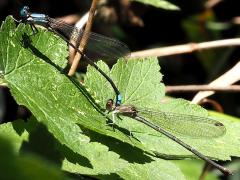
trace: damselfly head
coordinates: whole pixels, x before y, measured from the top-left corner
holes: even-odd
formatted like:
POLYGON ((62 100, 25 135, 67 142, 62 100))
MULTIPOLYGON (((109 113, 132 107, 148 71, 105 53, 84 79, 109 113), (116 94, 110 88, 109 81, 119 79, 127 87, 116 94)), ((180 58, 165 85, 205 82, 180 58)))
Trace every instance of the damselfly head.
POLYGON ((20 11, 20 17, 23 18, 27 18, 29 15, 29 7, 28 6, 24 6, 20 11))
POLYGON ((112 106, 114 106, 113 101, 113 99, 109 99, 106 104, 106 110, 110 111, 113 110, 114 107, 112 106))

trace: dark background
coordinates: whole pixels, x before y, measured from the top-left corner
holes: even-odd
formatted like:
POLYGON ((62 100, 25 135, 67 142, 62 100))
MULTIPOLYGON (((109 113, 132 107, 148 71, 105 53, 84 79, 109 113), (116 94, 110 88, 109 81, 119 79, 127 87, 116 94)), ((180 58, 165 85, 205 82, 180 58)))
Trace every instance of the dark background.
MULTIPOLYGON (((128 3, 124 0, 109 0, 104 6, 100 7, 99 12, 95 19, 93 30, 96 32, 119 39, 129 45, 131 51, 141 50, 156 47, 161 47, 192 42, 199 42, 238 37, 239 31, 239 25, 233 23, 233 19, 239 15, 240 9, 236 0, 230 0, 221 2, 211 8, 206 8, 206 1, 201 1, 189 0, 183 1, 171 0, 171 2, 179 6, 182 11, 169 11, 141 4, 136 2, 128 3)), ((163 82, 168 85, 205 84, 215 79, 235 65, 239 60, 240 52, 238 47, 215 49, 187 54, 170 56, 159 58, 159 62, 161 67, 161 71, 164 75, 163 82)), ((90 8, 91 0, 80 1, 80 0, 69 1, 65 0, 52 0, 48 1, 44 0, 32 1, 8 0, 0 0, 0 14, 1 22, 8 15, 12 15, 19 20, 19 10, 24 5, 28 5, 32 12, 38 12, 45 13, 54 18, 74 14, 82 15, 90 8)), ((28 115, 22 106, 19 108, 11 96, 7 88, 0 88, 0 121, 11 121, 19 117, 23 117, 28 115)), ((239 99, 238 93, 218 93, 210 98, 220 103, 223 108, 225 113, 240 117, 240 112, 239 99)), ((191 100, 195 93, 177 93, 170 96, 181 97, 191 100)))

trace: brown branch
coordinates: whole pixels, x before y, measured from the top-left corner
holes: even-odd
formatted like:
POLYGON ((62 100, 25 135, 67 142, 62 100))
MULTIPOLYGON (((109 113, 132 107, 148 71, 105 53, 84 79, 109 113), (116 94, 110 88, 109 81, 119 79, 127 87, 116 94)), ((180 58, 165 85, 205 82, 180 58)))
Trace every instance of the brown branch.
MULTIPOLYGON (((210 83, 209 86, 216 87, 228 87, 232 84, 234 84, 240 80, 240 70, 239 72, 240 66, 240 62, 237 63, 237 64, 225 73, 210 83)), ((215 91, 206 91, 202 92, 198 92, 195 96, 192 101, 192 103, 197 103, 203 99, 215 93, 213 92, 215 91)))
POLYGON ((133 58, 140 57, 147 57, 152 56, 157 57, 173 55, 187 53, 191 53, 195 51, 205 50, 206 49, 217 48, 233 46, 240 46, 240 38, 234 38, 232 39, 218 40, 214 41, 198 43, 192 43, 180 45, 165 47, 161 48, 157 48, 146 50, 139 51, 131 53, 131 57, 135 57, 133 58))
MULTIPOLYGON (((91 6, 89 13, 88 21, 86 25, 85 29, 83 33, 83 37, 82 38, 78 49, 82 52, 84 52, 84 50, 86 46, 89 36, 90 31, 92 26, 93 21, 95 12, 97 5, 97 4, 99 0, 93 0, 91 6)), ((73 74, 75 73, 78 66, 79 62, 81 58, 81 54, 77 52, 75 56, 71 67, 68 73, 69 76, 75 75, 73 74)))
MULTIPOLYGON (((89 12, 85 13, 75 24, 75 27, 79 29, 83 29, 87 22, 88 22, 89 12)), ((76 54, 76 50, 70 45, 69 46, 69 55, 68 60, 69 58, 69 64, 73 64, 72 63, 76 54)), ((72 42, 75 44, 76 46, 76 42, 72 42)))
POLYGON ((166 93, 187 92, 205 91, 210 91, 227 92, 240 92, 240 85, 233 85, 225 87, 218 86, 204 85, 181 85, 179 86, 166 86, 166 93))

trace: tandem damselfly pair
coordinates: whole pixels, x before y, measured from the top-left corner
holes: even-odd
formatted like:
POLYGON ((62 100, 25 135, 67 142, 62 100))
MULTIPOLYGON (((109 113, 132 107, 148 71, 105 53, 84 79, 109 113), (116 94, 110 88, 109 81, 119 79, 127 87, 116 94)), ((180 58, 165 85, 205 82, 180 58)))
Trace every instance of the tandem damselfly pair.
POLYGON ((94 33, 90 33, 85 52, 83 54, 77 47, 79 42, 83 35, 83 31, 67 24, 65 22, 54 19, 44 14, 35 13, 31 13, 28 6, 24 6, 20 12, 21 19, 22 22, 30 24, 33 31, 38 31, 34 24, 42 26, 55 33, 63 39, 86 59, 88 60, 91 65, 95 67, 97 71, 103 75, 112 86, 116 94, 116 101, 114 106, 113 100, 109 100, 107 103, 107 109, 115 115, 120 116, 120 115, 129 117, 144 124, 149 127, 162 134, 179 144, 197 156, 226 174, 231 174, 231 171, 211 160, 201 153, 178 138, 170 133, 173 132, 179 132, 183 134, 191 136, 206 137, 212 138, 222 136, 226 130, 223 124, 215 120, 205 117, 196 116, 185 114, 180 114, 169 112, 165 112, 157 111, 153 112, 149 110, 142 110, 130 105, 121 105, 122 99, 120 92, 112 80, 97 66, 93 60, 97 58, 106 60, 129 56, 130 52, 129 48, 123 43, 117 40, 94 33), (152 123, 150 119, 156 116, 160 121, 152 123), (74 45, 71 41, 75 41, 74 45))

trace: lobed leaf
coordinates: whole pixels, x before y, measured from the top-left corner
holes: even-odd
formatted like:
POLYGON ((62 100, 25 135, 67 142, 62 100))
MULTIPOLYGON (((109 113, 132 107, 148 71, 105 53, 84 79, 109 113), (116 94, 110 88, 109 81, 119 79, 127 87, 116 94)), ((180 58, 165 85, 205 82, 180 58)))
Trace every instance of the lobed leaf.
MULTIPOLYGON (((124 129, 114 129, 106 124, 107 119, 99 107, 89 95, 85 88, 74 79, 70 78, 65 75, 63 70, 66 65, 66 55, 67 57, 66 44, 60 38, 49 32, 40 28, 38 33, 33 35, 29 26, 21 24, 16 28, 15 24, 11 17, 8 17, 1 27, 0 40, 0 46, 1 50, 0 59, 0 67, 3 74, 3 78, 7 83, 11 91, 12 95, 18 103, 27 107, 32 113, 36 117, 37 121, 42 123, 53 136, 55 143, 60 144, 58 149, 64 157, 62 169, 71 172, 97 176, 111 174, 115 173, 119 176, 126 176, 131 177, 131 174, 137 173, 140 168, 132 168, 131 173, 127 172, 127 167, 134 166, 135 161, 147 167, 152 167, 152 163, 161 165, 163 162, 155 162, 154 158, 144 153, 145 148, 138 140, 130 138, 124 129), (135 156, 128 154, 131 149, 135 152, 135 156), (96 140, 92 137, 95 133, 96 140), (122 146, 115 146, 120 143, 122 146), (126 175, 120 175, 121 172, 126 175), (127 146, 127 148, 122 147, 127 146)), ((22 134, 10 128, 17 140, 16 151, 23 147, 24 141, 18 137, 22 134)), ((23 132, 27 131, 32 138, 32 133, 26 125, 34 121, 31 118, 28 123, 20 122, 23 132)), ((173 176, 181 176, 181 172, 177 170, 172 172, 167 172, 173 176)), ((35 133, 37 138, 43 136, 40 132, 35 133)), ((0 132, 4 132, 4 126, 0 125, 0 132)), ((148 171, 149 176, 157 176, 148 171)), ((35 139, 36 143, 40 143, 40 139, 35 139)), ((47 137, 44 143, 48 143, 49 139, 47 137)), ((158 172, 158 177, 163 172, 158 172)), ((170 166, 175 167, 170 162, 170 166)))

